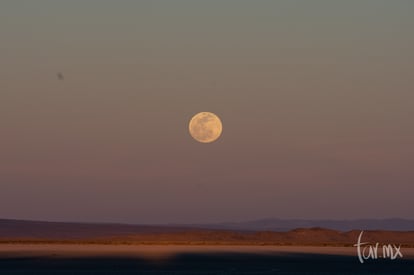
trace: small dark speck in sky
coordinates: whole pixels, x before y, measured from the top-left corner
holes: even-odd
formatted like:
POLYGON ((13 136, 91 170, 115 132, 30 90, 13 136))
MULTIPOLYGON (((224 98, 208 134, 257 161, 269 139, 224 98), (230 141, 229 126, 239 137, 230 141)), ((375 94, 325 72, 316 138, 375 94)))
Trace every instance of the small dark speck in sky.
POLYGON ((64 78, 63 74, 59 72, 58 74, 57 72, 57 78, 60 80, 64 80, 64 78))

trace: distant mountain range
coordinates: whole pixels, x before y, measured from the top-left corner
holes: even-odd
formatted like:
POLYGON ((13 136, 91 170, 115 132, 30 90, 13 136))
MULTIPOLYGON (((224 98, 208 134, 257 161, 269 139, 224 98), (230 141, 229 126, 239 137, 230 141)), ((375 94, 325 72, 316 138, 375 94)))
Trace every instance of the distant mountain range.
POLYGON ((323 220, 318 221, 302 220, 287 220, 273 219, 242 223, 236 223, 209 225, 171 225, 161 226, 96 223, 76 223, 29 221, 0 219, 0 243, 48 243, 52 242, 77 243, 133 244, 205 244, 214 245, 218 244, 235 245, 337 245, 352 246, 356 241, 360 232, 364 230, 364 241, 375 242, 390 242, 400 244, 409 247, 414 247, 414 222, 400 219, 378 220, 335 221, 323 220), (328 228, 338 228, 342 230, 326 229, 328 228))
POLYGON ((343 220, 336 220, 322 219, 318 220, 294 219, 262 219, 253 221, 229 223, 201 224, 195 225, 199 227, 217 229, 239 230, 258 231, 276 231, 280 232, 292 230, 298 228, 312 228, 317 227, 341 231, 360 230, 382 230, 405 231, 410 231, 414 230, 414 220, 396 218, 384 219, 365 219, 343 220))
POLYGON ((253 231, 266 231, 285 232, 300 228, 321 228, 345 232, 353 230, 375 230, 398 231, 414 231, 414 220, 394 218, 390 219, 366 219, 344 220, 333 220, 323 219, 317 220, 295 219, 264 219, 252 221, 228 223, 202 224, 179 224, 157 225, 124 224, 110 223, 88 223, 35 221, 23 220, 0 219, 0 237, 21 237, 30 235, 35 238, 50 237, 64 238, 69 237, 73 238, 96 237, 112 235, 115 233, 118 235, 129 235, 139 233, 148 233, 177 232, 190 229, 209 230, 253 231))
POLYGON ((155 234, 167 232, 173 233, 182 231, 183 228, 176 226, 161 226, 139 225, 126 224, 106 223, 87 223, 65 222, 32 221, 24 220, 0 219, 0 239, 49 239, 64 240, 77 239, 104 238, 110 236, 126 236, 138 234, 149 233, 155 234))

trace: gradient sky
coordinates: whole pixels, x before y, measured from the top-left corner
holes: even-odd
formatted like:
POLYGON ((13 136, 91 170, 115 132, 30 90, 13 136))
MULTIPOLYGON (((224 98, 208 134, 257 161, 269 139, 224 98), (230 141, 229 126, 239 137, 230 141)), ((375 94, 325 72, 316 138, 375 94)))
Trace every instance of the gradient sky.
POLYGON ((288 218, 372 218, 397 217, 414 218, 414 106, 414 1, 238 1, 42 1, 3 0, 0 7, 0 217, 9 218, 67 221, 152 223, 240 221, 269 217, 288 218), (208 110, 219 115, 223 123, 223 134, 219 140, 210 144, 197 143, 188 133, 188 123, 193 114, 208 110), (57 79, 57 72, 62 72, 64 80, 57 79))

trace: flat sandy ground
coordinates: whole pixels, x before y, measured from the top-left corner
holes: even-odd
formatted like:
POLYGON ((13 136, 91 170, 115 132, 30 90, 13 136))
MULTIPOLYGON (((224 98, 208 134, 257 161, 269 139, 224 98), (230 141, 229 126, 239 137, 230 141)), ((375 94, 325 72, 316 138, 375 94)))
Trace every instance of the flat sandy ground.
MULTIPOLYGON (((271 246, 215 245, 128 245, 84 244, 0 244, 0 257, 4 258, 11 257, 39 256, 68 257, 102 257, 115 256, 124 257, 165 258, 172 257, 177 254, 210 253, 232 253, 255 254, 289 254, 293 253, 310 254, 348 256, 357 256, 357 252, 356 247, 324 247, 302 246, 271 246)), ((414 248, 401 248, 404 258, 414 259, 414 248)))

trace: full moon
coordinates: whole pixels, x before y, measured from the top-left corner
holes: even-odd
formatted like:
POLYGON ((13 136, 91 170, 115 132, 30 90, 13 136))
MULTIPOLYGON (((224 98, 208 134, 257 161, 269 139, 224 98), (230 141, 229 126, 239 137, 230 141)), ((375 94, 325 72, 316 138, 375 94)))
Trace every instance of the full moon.
POLYGON ((218 139, 222 132, 222 125, 221 121, 218 116, 213 113, 209 112, 200 112, 192 117, 189 123, 189 131, 192 137, 196 140, 202 143, 210 143, 218 139))

